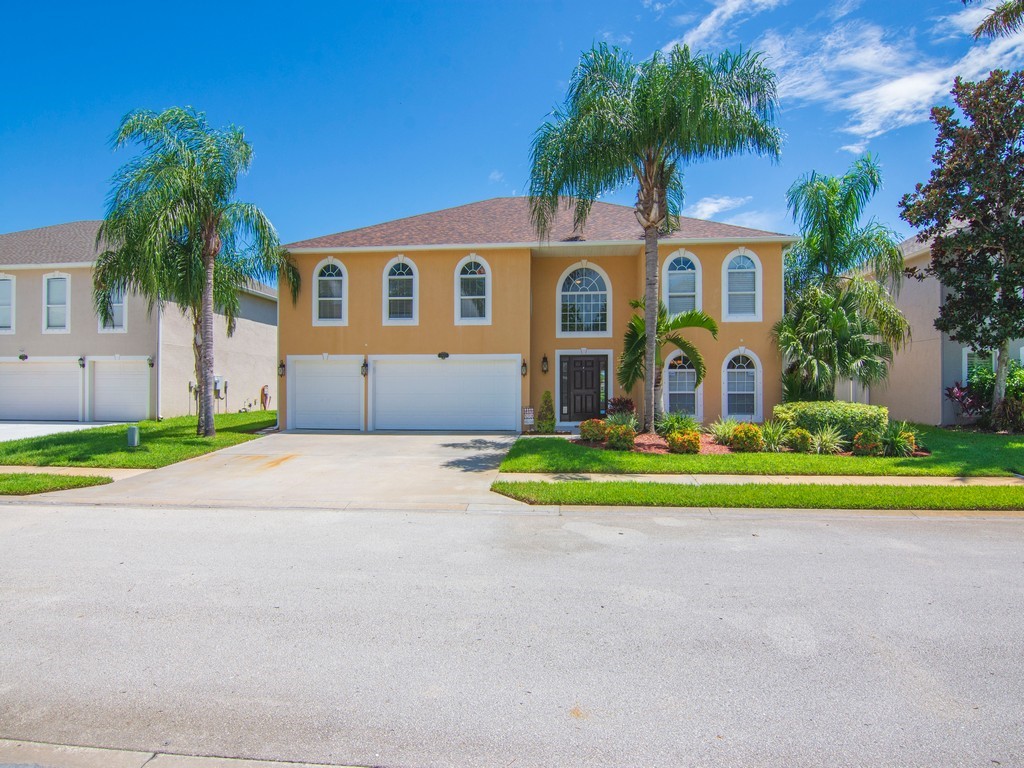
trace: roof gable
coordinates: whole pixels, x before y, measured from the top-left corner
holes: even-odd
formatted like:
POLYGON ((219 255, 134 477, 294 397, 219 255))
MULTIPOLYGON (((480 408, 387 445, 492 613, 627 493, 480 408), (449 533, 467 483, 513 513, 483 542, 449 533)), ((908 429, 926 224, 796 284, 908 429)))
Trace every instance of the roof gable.
POLYGON ((0 235, 0 265, 41 265, 94 262, 97 256, 96 239, 102 221, 86 220, 22 231, 0 235))

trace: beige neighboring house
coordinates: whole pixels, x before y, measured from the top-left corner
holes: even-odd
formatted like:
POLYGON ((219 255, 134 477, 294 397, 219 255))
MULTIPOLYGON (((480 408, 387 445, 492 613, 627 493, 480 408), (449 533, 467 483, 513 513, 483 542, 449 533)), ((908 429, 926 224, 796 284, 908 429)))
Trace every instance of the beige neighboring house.
MULTIPOLYGON (((105 325, 99 320, 92 303, 92 275, 99 221, 82 221, 0 235, 0 420, 85 421, 130 421, 195 413, 192 326, 175 304, 149 309, 145 299, 130 294, 115 302, 113 323, 105 325)), ((221 383, 217 390, 217 412, 233 412, 253 403, 259 408, 261 388, 267 386, 275 407, 277 391, 276 338, 277 290, 259 285, 243 294, 235 334, 228 338, 224 316, 216 316, 215 373, 221 383)))

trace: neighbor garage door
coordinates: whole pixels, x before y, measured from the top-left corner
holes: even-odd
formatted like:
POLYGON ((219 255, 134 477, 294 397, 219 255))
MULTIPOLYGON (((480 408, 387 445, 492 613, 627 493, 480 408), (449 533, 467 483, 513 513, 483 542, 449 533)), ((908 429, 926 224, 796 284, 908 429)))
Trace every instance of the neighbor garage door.
POLYGON ((91 363, 93 376, 92 381, 92 420, 119 422, 144 420, 149 417, 151 371, 146 360, 125 361, 95 361, 91 363))
POLYGON ((372 389, 372 428, 379 430, 398 429, 421 430, 515 430, 519 429, 520 361, 518 357, 497 359, 489 356, 457 355, 444 360, 431 356, 417 357, 373 357, 370 374, 370 385, 372 389))
POLYGON ((294 429, 358 430, 362 428, 363 378, 360 371, 362 357, 347 357, 343 359, 290 359, 288 363, 288 427, 294 429))
POLYGON ((80 421, 80 401, 82 389, 81 371, 77 362, 19 362, 0 363, 0 420, 13 420, 80 421))

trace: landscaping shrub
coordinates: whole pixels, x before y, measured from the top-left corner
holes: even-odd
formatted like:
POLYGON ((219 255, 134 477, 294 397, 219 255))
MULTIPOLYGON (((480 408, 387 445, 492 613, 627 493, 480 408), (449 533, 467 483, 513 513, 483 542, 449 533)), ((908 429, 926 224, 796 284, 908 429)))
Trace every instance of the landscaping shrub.
POLYGON ((540 406, 536 415, 535 428, 537 432, 549 434, 554 433, 556 424, 554 407, 552 395, 550 391, 544 391, 542 397, 540 406))
POLYGON ((802 428, 798 427, 789 431, 786 435, 785 442, 792 451, 799 453, 807 453, 811 452, 812 444, 812 436, 810 432, 802 428))
POLYGON ((836 425, 826 424, 816 431, 811 433, 811 449, 813 453, 828 455, 840 454, 846 446, 847 442, 839 428, 836 425))
POLYGON ((695 454, 699 453, 700 449, 700 433, 694 429, 682 432, 676 432, 668 434, 666 438, 668 445, 668 450, 672 453, 695 454))
POLYGON ((707 427, 707 431, 711 436, 714 442, 720 445, 730 445, 734 431, 739 424, 734 418, 722 419, 720 418, 707 427))
POLYGON ((886 407, 839 401, 819 401, 815 402, 795 402, 775 406, 773 413, 775 418, 784 421, 793 428, 800 427, 812 433, 819 432, 823 427, 832 426, 838 429, 841 435, 848 444, 858 432, 871 431, 882 434, 889 422, 888 411, 886 407))
POLYGON ((1018 432, 1024 431, 1024 401, 1009 396, 992 412, 991 420, 996 429, 1018 432))
POLYGON ((629 411, 621 411, 608 416, 605 420, 607 425, 628 426, 636 433, 639 425, 636 415, 629 411))
POLYGON ((905 422, 892 422, 880 436, 880 442, 883 455, 889 457, 909 457, 917 450, 917 432, 905 422))
POLYGON ((609 449, 618 450, 631 450, 635 443, 636 430, 632 427, 626 424, 608 424, 606 434, 606 445, 609 449))
POLYGON ((635 414, 636 407, 632 399, 627 397, 613 397, 608 402, 606 412, 609 416, 625 412, 635 414))
POLYGON ((603 442, 606 436, 607 426, 605 421, 598 419, 591 419, 582 422, 580 426, 580 436, 582 440, 589 442, 603 442))
POLYGON ((775 420, 770 420, 762 423, 761 430, 765 452, 779 453, 786 442, 786 438, 789 430, 787 424, 781 421, 775 420))
POLYGON ((756 424, 750 423, 742 423, 737 426, 733 432, 730 444, 732 450, 739 452, 761 452, 764 448, 764 442, 761 429, 756 424))
POLYGON ((881 434, 870 431, 864 431, 856 434, 852 443, 852 453, 857 456, 876 456, 882 454, 881 438, 881 434))
POLYGON ((665 437, 673 433, 679 433, 699 430, 699 424, 694 417, 684 414, 671 412, 662 414, 655 422, 655 430, 658 435, 665 437))

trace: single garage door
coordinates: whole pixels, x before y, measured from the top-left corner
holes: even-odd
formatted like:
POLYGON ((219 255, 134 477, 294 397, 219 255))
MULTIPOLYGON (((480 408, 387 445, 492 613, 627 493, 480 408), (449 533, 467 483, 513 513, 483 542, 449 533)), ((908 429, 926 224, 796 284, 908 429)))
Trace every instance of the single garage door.
POLYGON ((447 430, 481 430, 514 431, 519 428, 519 404, 521 381, 519 357, 492 358, 488 356, 458 355, 444 360, 433 357, 375 357, 372 361, 370 376, 372 391, 372 429, 447 430))
POLYGON ((288 401, 289 405, 288 428, 297 429, 362 430, 363 394, 364 379, 360 370, 362 357, 347 357, 343 359, 291 359, 288 364, 288 401))
POLYGON ((104 361, 92 361, 92 420, 97 421, 123 422, 144 420, 149 417, 151 378, 151 371, 146 360, 122 361, 104 361))
POLYGON ((0 363, 0 420, 48 421, 79 421, 82 386, 81 371, 77 362, 20 362, 0 363))

